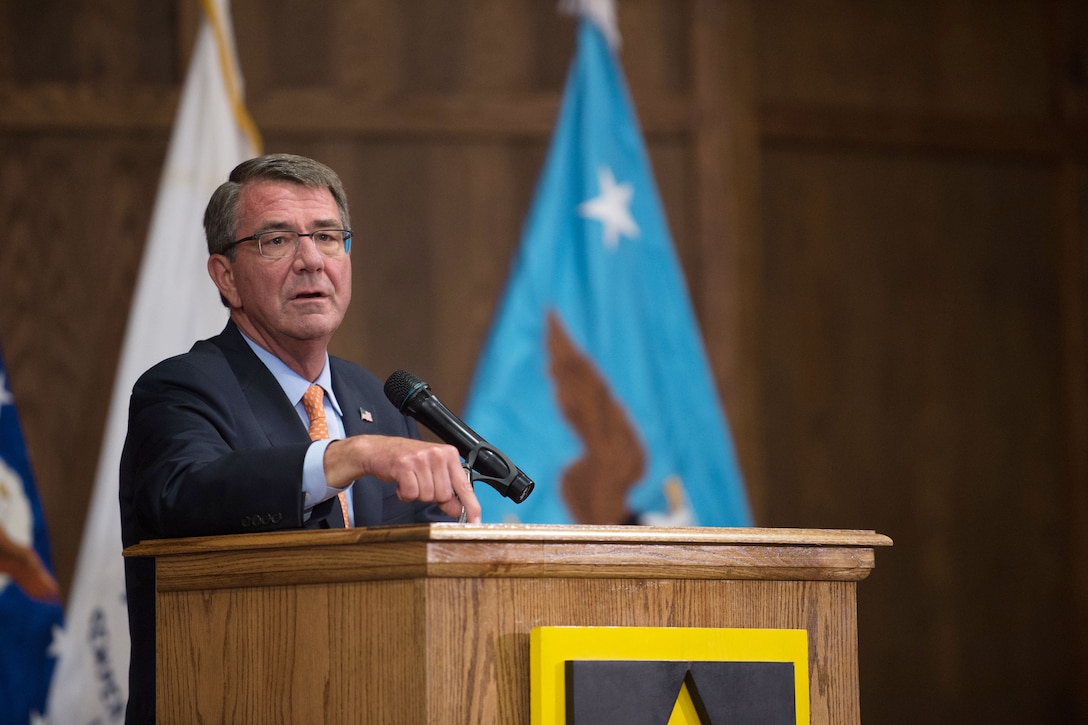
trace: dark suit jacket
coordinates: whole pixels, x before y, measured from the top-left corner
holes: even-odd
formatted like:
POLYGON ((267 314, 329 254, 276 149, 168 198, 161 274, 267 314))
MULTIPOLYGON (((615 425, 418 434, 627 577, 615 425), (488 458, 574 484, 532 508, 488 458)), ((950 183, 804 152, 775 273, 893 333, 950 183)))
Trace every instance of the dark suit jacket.
MULTIPOLYGON (((234 324, 230 322, 219 336, 196 343, 188 353, 163 361, 144 374, 135 385, 130 402, 128 433, 121 460, 119 491, 123 545, 127 547, 146 539, 229 534, 287 529, 340 527, 343 521, 334 498, 317 506, 305 522, 301 485, 304 456, 311 442, 306 427, 274 378, 249 347, 234 324)), ((155 647, 154 572, 152 560, 127 558, 125 564, 132 653, 127 723, 154 722, 155 647)), ((337 358, 330 358, 333 390, 341 406, 346 433, 419 437, 415 422, 403 416, 385 397, 379 380, 361 367, 337 358), (363 421, 358 409, 369 411, 373 422, 363 421)), ((450 520, 433 505, 399 501, 395 495, 395 484, 367 477, 354 482, 352 497, 356 526, 450 520)))

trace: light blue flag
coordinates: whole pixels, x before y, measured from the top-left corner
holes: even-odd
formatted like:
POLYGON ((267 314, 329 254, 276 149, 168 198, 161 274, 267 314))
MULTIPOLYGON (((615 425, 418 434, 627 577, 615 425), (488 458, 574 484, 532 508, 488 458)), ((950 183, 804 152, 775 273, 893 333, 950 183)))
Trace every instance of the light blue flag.
MULTIPOLYGON (((55 659, 49 654, 54 626, 60 624, 63 614, 57 601, 35 601, 5 570, 0 568, 0 723, 29 723, 37 720, 45 710, 46 697, 55 659)), ((41 505, 38 497, 13 399, 8 387, 3 361, 0 356, 0 520, 5 549, 10 553, 14 547, 32 548, 46 568, 50 568, 50 548, 41 505)))
POLYGON ((751 526, 751 518, 731 439, 655 185, 640 130, 617 59, 598 25, 584 17, 579 23, 577 51, 567 82, 558 122, 507 289, 472 383, 464 416, 466 423, 510 457, 538 486, 524 503, 516 504, 479 485, 485 520, 498 522, 751 526))

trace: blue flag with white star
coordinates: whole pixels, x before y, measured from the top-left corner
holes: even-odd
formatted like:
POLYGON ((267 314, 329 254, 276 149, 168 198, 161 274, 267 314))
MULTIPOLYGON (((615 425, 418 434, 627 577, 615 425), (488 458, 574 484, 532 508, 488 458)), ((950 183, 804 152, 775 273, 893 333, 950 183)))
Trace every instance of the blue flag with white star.
POLYGON ((561 111, 507 288, 477 368, 464 413, 465 422, 510 457, 538 486, 525 502, 516 505, 484 486, 477 486, 487 522, 751 526, 749 508, 730 435, 652 175, 648 157, 619 64, 599 25, 585 16, 579 21, 577 49, 565 90, 561 111))
POLYGON ((61 623, 62 613, 50 572, 50 549, 41 505, 38 497, 13 399, 9 389, 2 357, 0 357, 0 706, 0 723, 30 723, 42 714, 55 661, 49 652, 53 628, 61 623))

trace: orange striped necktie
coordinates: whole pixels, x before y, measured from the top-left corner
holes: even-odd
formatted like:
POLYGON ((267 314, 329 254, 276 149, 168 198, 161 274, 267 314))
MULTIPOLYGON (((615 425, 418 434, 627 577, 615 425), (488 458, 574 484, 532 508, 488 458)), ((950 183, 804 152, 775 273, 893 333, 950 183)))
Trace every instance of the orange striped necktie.
MULTIPOLYGON (((311 440, 323 440, 329 437, 328 427, 323 403, 324 395, 323 389, 317 385, 310 385, 301 401, 310 421, 308 432, 311 440)), ((349 518, 345 491, 340 491, 338 495, 345 527, 349 527, 349 518)))

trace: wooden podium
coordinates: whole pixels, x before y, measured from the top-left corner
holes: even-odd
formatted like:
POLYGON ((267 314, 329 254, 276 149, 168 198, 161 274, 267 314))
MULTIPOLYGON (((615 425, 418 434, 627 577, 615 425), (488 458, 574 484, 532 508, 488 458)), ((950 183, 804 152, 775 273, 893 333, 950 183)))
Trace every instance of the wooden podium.
POLYGON ((805 629, 808 636, 811 723, 833 725, 860 723, 855 587, 874 567, 874 547, 891 545, 890 538, 868 531, 432 524, 413 526, 293 532, 150 541, 126 549, 125 556, 155 556, 157 581, 157 698, 159 723, 492 723, 529 725, 530 717, 530 631, 537 626, 617 626, 805 629))

